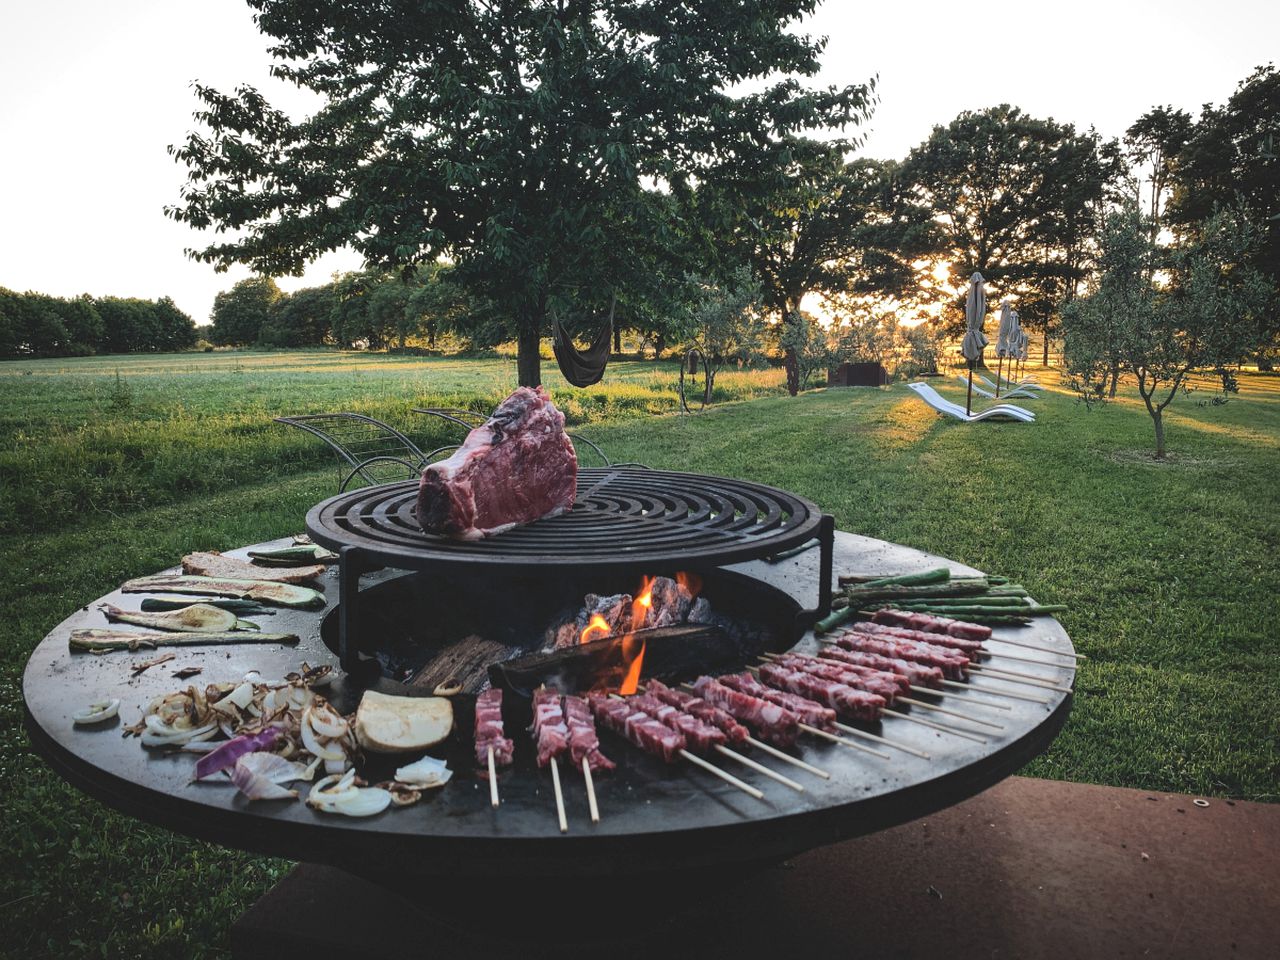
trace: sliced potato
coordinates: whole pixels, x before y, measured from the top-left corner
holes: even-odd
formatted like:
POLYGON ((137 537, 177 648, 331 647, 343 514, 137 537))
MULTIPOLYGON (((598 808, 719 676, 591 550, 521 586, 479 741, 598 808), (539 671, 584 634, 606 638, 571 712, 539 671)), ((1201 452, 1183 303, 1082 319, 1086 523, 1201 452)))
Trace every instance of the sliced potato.
POLYGON ((450 700, 439 697, 402 697, 369 691, 364 694, 356 713, 356 735, 361 745, 367 750, 380 753, 404 753, 424 750, 441 742, 449 735, 453 726, 453 710, 450 700))

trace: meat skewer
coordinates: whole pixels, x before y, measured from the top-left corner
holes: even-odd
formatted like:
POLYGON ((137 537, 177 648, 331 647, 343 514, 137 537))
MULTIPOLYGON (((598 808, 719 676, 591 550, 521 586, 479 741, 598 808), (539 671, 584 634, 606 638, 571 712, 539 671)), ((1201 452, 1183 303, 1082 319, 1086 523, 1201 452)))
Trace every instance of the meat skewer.
POLYGON ((839 730, 857 737, 886 745, 917 756, 926 760, 931 759, 929 754, 893 740, 838 723, 835 719, 835 711, 821 704, 792 693, 777 690, 762 683, 750 673, 742 673, 719 678, 722 683, 743 693, 779 703, 791 703, 798 711, 823 712, 830 715, 829 726, 821 728, 829 731, 839 730))
POLYGON ((560 695, 556 692, 543 687, 535 691, 533 697, 533 731, 537 747, 537 762, 539 767, 551 767, 560 833, 567 833, 568 829, 557 759, 569 751, 569 731, 564 718, 560 695))
POLYGON ((699 678, 693 686, 694 693, 733 714, 736 718, 752 725, 766 738, 782 745, 793 745, 800 731, 889 761, 889 755, 846 739, 831 732, 803 722, 795 712, 770 701, 732 689, 715 678, 705 676, 699 678))
POLYGON ((985 642, 1005 642, 993 636, 989 627, 927 614, 909 614, 913 618, 909 625, 897 619, 881 618, 881 614, 894 614, 907 615, 905 611, 884 610, 873 613, 872 622, 853 624, 853 629, 868 632, 891 633, 920 641, 963 650, 968 653, 1002 657, 1009 660, 1042 665, 1065 666, 1069 664, 1055 664, 1042 660, 1002 653, 997 654, 985 648, 985 642), (986 631, 986 636, 981 636, 976 631, 986 631))
POLYGON ((759 800, 764 800, 764 793, 688 751, 686 738, 680 731, 667 726, 630 703, 633 698, 613 699, 602 694, 592 693, 586 697, 591 710, 597 721, 644 751, 659 757, 668 763, 674 763, 677 758, 683 759, 709 772, 759 800))
POLYGON ((593 823, 599 823, 600 818, 593 782, 593 770, 612 771, 616 765, 600 751, 594 720, 587 701, 578 696, 564 696, 563 707, 569 734, 569 748, 571 757, 582 771, 588 799, 590 816, 593 823))
MULTIPOLYGON (((915 677, 922 676, 932 681, 933 685, 940 686, 947 682, 942 679, 940 670, 872 654, 857 653, 833 646, 822 649, 817 654, 820 658, 852 666, 858 666, 894 674, 908 681, 907 691, 936 696, 950 695, 927 684, 923 686, 913 681, 915 677)), ((1005 704, 975 696, 962 698, 972 704, 1008 711, 1013 708, 1005 704)))
POLYGON ((952 716, 967 722, 1004 731, 1004 726, 950 709, 941 707, 902 695, 902 691, 911 687, 898 675, 856 665, 840 664, 805 655, 788 654, 780 656, 770 656, 770 661, 858 690, 882 697, 890 708, 899 702, 915 707, 952 716))
POLYGON ((987 626, 973 624, 934 615, 890 609, 876 611, 873 617, 874 622, 892 625, 898 625, 914 629, 946 634, 957 638, 980 641, 990 639, 993 630, 987 626))
MULTIPOLYGON (((772 685, 776 681, 792 691, 821 698, 820 702, 824 701, 843 704, 854 704, 870 695, 835 682, 797 671, 789 671, 784 668, 777 668, 787 674, 772 672, 773 679, 764 678, 772 685), (851 695, 862 694, 862 699, 851 695)), ((979 743, 986 744, 986 739, 971 732, 947 726, 894 710, 885 710, 883 698, 875 697, 881 704, 878 710, 907 721, 979 743)), ((846 732, 856 731, 853 727, 837 723, 837 729, 846 732)), ((859 720, 866 711, 865 706, 852 716, 859 720)), ((762 671, 773 665, 763 668, 749 668, 754 671, 762 671)), ((878 711, 876 719, 881 718, 878 711)))
POLYGON ((955 681, 964 680, 969 670, 1022 680, 1068 692, 1067 688, 1056 687, 1052 681, 1029 674, 1000 670, 987 666, 973 665, 962 652, 887 634, 875 634, 848 628, 825 641, 847 650, 876 654, 887 657, 906 660, 939 668, 948 679, 955 681))
POLYGON ((512 763, 514 754, 514 743, 505 737, 501 712, 502 700, 502 690, 497 688, 490 688, 477 697, 475 708, 475 742, 477 763, 487 765, 490 790, 491 806, 496 809, 500 803, 498 791, 497 766, 508 766, 512 763))
POLYGON ((663 702, 699 717, 723 730, 731 744, 747 744, 772 756, 824 779, 830 779, 829 773, 781 751, 751 736, 750 731, 722 709, 713 706, 700 698, 681 690, 674 690, 659 681, 650 679, 642 691, 653 695, 663 702))
POLYGON ((727 736, 723 730, 649 693, 645 693, 631 698, 633 706, 662 723, 683 734, 689 747, 699 753, 715 752, 741 763, 800 792, 804 790, 802 785, 726 747, 727 736))
POLYGON ((873 635, 858 631, 846 630, 830 637, 829 641, 839 647, 857 652, 871 653, 886 657, 905 660, 939 669, 947 679, 959 681, 966 679, 966 672, 969 665, 968 658, 956 651, 930 644, 926 644, 890 636, 873 635))

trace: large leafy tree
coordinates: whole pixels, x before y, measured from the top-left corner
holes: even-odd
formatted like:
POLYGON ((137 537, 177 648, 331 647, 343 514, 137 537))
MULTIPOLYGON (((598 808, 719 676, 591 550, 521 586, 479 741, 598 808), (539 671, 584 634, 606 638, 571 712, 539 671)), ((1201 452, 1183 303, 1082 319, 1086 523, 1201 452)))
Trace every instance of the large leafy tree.
POLYGON ((324 103, 314 115, 296 122, 250 87, 228 94, 199 85, 201 131, 172 151, 190 170, 180 204, 168 210, 174 219, 233 235, 192 254, 221 268, 245 262, 262 274, 295 273, 324 251, 350 244, 375 268, 406 268, 448 256, 473 294, 494 304, 519 343, 519 383, 539 383, 538 340, 548 331, 549 309, 586 289, 601 295, 621 284, 603 250, 643 228, 656 207, 644 201, 643 181, 677 190, 729 161, 746 162, 778 140, 809 129, 846 123, 865 106, 866 87, 810 89, 798 80, 817 73, 822 43, 789 28, 817 6, 814 0, 473 0, 455 3, 250 0, 260 30, 273 39, 274 74, 319 95, 324 103))
POLYGON ((1175 171, 1178 160, 1192 134, 1193 122, 1190 113, 1169 106, 1156 106, 1137 119, 1126 131, 1124 141, 1124 155, 1135 171, 1135 196, 1146 209, 1152 240, 1156 238, 1175 184, 1175 171))
POLYGON ((211 315, 212 326, 209 338, 213 343, 231 345, 247 345, 257 343, 264 326, 268 326, 273 308, 282 295, 274 279, 267 277, 251 277, 236 283, 230 290, 218 293, 215 297, 211 315))
POLYGON ((794 395, 802 384, 797 347, 811 339, 801 325, 800 303, 806 294, 891 296, 902 291, 914 278, 913 262, 934 252, 937 243, 929 210, 904 193, 895 163, 861 159, 846 162, 843 141, 832 144, 797 138, 779 147, 776 162, 764 164, 753 174, 736 178, 725 195, 744 221, 737 231, 741 253, 759 278, 767 310, 777 320, 785 358, 789 391, 794 395))
POLYGON ((1250 256, 1250 264, 1264 276, 1271 290, 1263 314, 1269 344, 1274 348, 1280 335, 1280 71, 1272 64, 1254 71, 1222 106, 1207 105, 1179 155, 1167 220, 1177 230, 1194 234, 1214 211, 1234 206, 1245 211, 1258 230, 1257 242, 1250 256))
MULTIPOLYGON (((1089 269, 1089 250, 1100 224, 1107 187, 1118 170, 1118 153, 1091 131, 1079 134, 1072 125, 1028 116, 1015 106, 1003 105, 977 112, 964 111, 947 126, 940 126, 905 160, 903 174, 920 200, 929 206, 944 237, 946 254, 955 274, 966 277, 977 270, 1002 293, 1018 293, 1020 316, 1025 325, 1045 330, 1046 354, 1049 329, 1057 302, 1069 300, 1089 269)), ((957 299, 951 312, 953 327, 963 323, 962 297, 957 299)))

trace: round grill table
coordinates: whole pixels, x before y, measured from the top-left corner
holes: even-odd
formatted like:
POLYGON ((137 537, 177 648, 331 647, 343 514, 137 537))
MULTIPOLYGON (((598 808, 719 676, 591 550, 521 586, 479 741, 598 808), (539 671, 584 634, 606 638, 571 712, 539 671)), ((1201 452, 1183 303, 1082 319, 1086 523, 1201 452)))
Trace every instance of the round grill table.
MULTIPOLYGON (((120 736, 119 723, 133 723, 150 698, 185 686, 235 680, 254 669, 268 679, 333 659, 318 637, 322 612, 281 611, 265 621, 271 631, 299 633, 299 647, 251 646, 178 648, 178 658, 133 678, 130 666, 154 653, 70 654, 66 639, 73 628, 105 625, 95 603, 59 624, 33 652, 23 678, 26 724, 34 746, 61 775, 86 793, 132 816, 199 838, 257 852, 328 864, 378 878, 506 878, 657 873, 736 865, 773 859, 901 823, 968 798, 1012 773, 1046 748, 1068 717, 1072 695, 1045 690, 1048 705, 1009 700, 1009 712, 968 711, 1000 722, 1005 730, 985 732, 986 744, 965 740, 899 720, 886 720, 882 733, 932 755, 928 760, 890 749, 889 762, 810 738, 800 744, 802 758, 830 771, 830 781, 769 763, 805 783, 801 794, 739 767, 732 771, 765 792, 763 803, 687 765, 667 766, 604 733, 605 752, 619 763, 616 773, 596 779, 602 821, 590 824, 580 779, 567 772, 564 784, 571 832, 560 835, 547 772, 517 770, 501 778, 502 807, 490 809, 486 783, 476 777, 467 736, 455 734, 448 755, 455 779, 416 806, 360 820, 323 815, 298 802, 246 802, 228 785, 190 782, 193 755, 164 756, 120 736), (70 715, 103 695, 122 698, 121 719, 99 728, 74 728, 70 715), (203 666, 195 681, 175 680, 174 668, 203 666)), ((947 562, 903 547, 842 533, 835 538, 837 569, 869 573, 929 568, 947 562)), ((756 560, 733 568, 791 593, 800 604, 811 603, 820 558, 812 550, 774 565, 756 560)), ((1057 621, 1041 617, 1016 635, 1066 653, 1073 649, 1057 621)), ((339 678, 328 693, 341 710, 352 710, 361 691, 339 678)), ((1070 688, 1074 667, 1039 668, 1020 663, 1014 669, 1034 669, 1070 688)), ((103 600, 135 608, 139 596, 111 593, 103 600)), ((471 727, 465 708, 458 710, 463 732, 471 727)), ((332 571, 324 586, 333 597, 332 571)), ((807 635, 800 649, 817 646, 807 635)))

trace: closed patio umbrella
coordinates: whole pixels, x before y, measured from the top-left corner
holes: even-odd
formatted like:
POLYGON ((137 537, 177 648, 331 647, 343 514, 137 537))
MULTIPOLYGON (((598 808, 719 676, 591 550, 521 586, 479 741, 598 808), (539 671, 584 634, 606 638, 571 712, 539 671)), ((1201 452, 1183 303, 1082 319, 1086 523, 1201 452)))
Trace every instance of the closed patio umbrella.
POLYGON ((989 342, 982 330, 986 309, 986 297, 983 287, 984 279, 978 271, 971 276, 965 307, 967 331, 962 342, 962 353, 968 362, 969 368, 969 385, 966 402, 966 414, 971 416, 971 402, 973 373, 977 359, 982 355, 983 349, 989 342))
POLYGON ((1003 361, 1006 356, 1011 356, 1016 346, 1016 326, 1015 315, 1009 299, 1005 298, 1001 304, 1000 317, 997 340, 998 368, 996 382, 996 397, 999 397, 1001 382, 1001 374, 1003 367, 1003 361))

